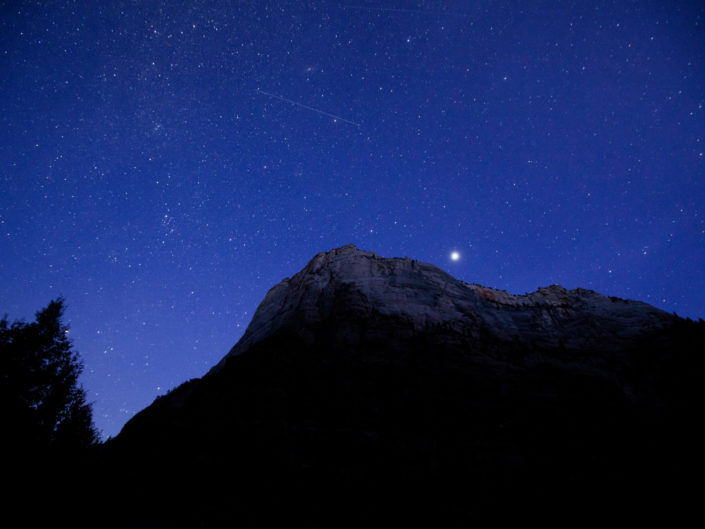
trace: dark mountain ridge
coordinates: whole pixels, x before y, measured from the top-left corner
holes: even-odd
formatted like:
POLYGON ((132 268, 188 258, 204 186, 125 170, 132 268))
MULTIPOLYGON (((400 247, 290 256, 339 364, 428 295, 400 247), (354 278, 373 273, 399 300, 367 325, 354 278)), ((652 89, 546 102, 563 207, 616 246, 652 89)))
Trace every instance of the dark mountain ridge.
POLYGON ((418 525, 465 526, 473 522, 549 515, 638 517, 655 511, 684 513, 695 505, 696 492, 688 483, 695 476, 702 437, 696 424, 701 411, 698 383, 703 375, 704 325, 670 315, 647 304, 603 296, 591 291, 553 286, 522 296, 459 281, 432 265, 408 259, 388 259, 348 246, 316 255, 301 272, 270 289, 241 340, 205 377, 184 383, 135 416, 115 439, 107 443, 95 464, 107 481, 106 509, 119 496, 121 508, 115 524, 269 527, 338 527, 418 525))

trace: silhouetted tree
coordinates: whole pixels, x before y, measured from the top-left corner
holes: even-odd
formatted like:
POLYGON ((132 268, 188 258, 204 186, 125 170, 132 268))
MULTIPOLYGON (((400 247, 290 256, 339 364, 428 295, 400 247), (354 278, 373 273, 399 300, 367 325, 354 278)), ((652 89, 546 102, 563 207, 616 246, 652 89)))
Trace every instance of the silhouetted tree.
POLYGON ((36 322, 30 323, 19 321, 9 323, 6 315, 0 322, 0 404, 3 426, 2 441, 8 447, 25 452, 46 453, 50 451, 67 451, 85 448, 98 442, 98 433, 93 424, 91 407, 86 401, 85 391, 77 382, 83 366, 78 354, 72 348, 72 343, 68 336, 68 327, 61 322, 64 308, 64 299, 58 298, 36 314, 36 322))

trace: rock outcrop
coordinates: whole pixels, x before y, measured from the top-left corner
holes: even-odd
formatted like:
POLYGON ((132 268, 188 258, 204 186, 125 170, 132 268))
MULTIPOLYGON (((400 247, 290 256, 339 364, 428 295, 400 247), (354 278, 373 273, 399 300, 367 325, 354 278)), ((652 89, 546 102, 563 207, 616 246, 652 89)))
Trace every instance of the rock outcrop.
POLYGON ((270 289, 238 344, 205 377, 183 384, 135 416, 104 450, 101 471, 113 477, 101 499, 120 496, 120 524, 165 526, 181 523, 210 526, 237 524, 252 527, 466 526, 488 520, 548 518, 556 514, 571 522, 588 515, 636 518, 656 511, 685 513, 700 500, 691 485, 703 439, 699 427, 705 324, 681 319, 643 303, 608 297, 591 291, 550 286, 524 296, 459 281, 433 265, 405 258, 383 258, 350 245, 314 257, 301 272, 270 289))
POLYGON ((267 293, 242 338, 211 372, 217 372, 231 357, 241 354, 263 339, 281 331, 295 334, 308 342, 320 341, 322 333, 332 332, 331 340, 356 345, 366 342, 411 339, 432 329, 443 329, 437 339, 471 346, 474 340, 491 336, 499 342, 518 342, 551 348, 616 350, 624 348, 634 337, 663 327, 673 320, 673 316, 648 304, 605 296, 586 289, 567 290, 556 284, 525 295, 512 295, 507 292, 460 281, 433 265, 406 258, 383 258, 372 252, 359 250, 353 244, 316 255, 298 274, 280 282, 267 293))

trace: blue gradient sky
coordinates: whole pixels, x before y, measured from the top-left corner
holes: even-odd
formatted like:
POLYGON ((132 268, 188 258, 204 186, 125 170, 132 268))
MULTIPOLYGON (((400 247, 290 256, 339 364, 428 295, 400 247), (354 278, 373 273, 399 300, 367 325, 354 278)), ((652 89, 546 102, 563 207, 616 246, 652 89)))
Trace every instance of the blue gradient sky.
POLYGON ((150 1, 137 2, 0 2, 0 312, 26 320, 55 297, 65 296, 72 338, 86 365, 83 381, 103 435, 114 435, 133 414, 182 381, 204 374, 237 341, 268 288, 299 270, 315 253, 350 243, 385 256, 407 256, 438 265, 463 280, 519 293, 556 283, 647 302, 683 316, 705 317, 705 12, 702 2, 652 1, 402 2, 150 1))

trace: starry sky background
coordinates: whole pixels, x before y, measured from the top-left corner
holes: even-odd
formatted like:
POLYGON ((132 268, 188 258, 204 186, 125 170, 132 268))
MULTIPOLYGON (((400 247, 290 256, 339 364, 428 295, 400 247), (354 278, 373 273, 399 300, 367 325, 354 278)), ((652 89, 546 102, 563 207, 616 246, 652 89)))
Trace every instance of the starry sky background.
POLYGON ((238 340, 269 287, 301 269, 316 253, 351 243, 384 256, 407 256, 438 265, 460 279, 521 294, 555 283, 648 302, 682 316, 705 318, 705 6, 696 1, 343 1, 95 1, 57 2, 0 1, 0 313, 27 320, 59 294, 67 299, 66 321, 86 367, 81 380, 94 407, 94 420, 105 437, 116 435, 126 420, 167 390, 204 373, 238 340))

